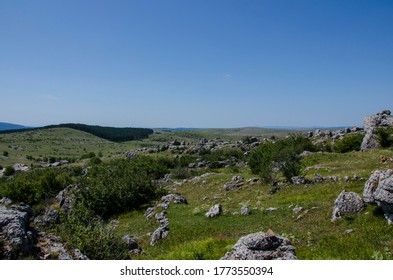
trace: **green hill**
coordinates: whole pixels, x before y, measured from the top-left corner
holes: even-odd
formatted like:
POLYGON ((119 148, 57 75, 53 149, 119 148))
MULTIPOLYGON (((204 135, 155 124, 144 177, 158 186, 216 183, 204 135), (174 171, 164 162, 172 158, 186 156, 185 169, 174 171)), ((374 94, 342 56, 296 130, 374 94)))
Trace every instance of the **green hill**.
POLYGON ((141 128, 124 128, 106 127, 94 125, 79 124, 71 123, 66 123, 68 124, 51 125, 43 127, 26 129, 10 130, 5 130, 0 132, 0 134, 13 133, 18 132, 22 132, 46 129, 59 128, 70 128, 78 130, 89 133, 96 136, 110 141, 117 142, 122 142, 142 139, 146 138, 153 133, 153 129, 141 128))

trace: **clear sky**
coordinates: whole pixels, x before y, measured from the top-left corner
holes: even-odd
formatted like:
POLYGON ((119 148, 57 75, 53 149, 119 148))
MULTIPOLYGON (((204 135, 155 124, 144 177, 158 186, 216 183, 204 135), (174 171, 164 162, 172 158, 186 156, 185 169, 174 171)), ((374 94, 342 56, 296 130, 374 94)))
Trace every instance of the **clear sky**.
POLYGON ((0 121, 34 126, 73 122, 124 127, 232 127, 255 126, 324 126, 361 125, 364 117, 387 108, 393 110, 393 0, 139 0, 46 0, 0 0, 0 121))

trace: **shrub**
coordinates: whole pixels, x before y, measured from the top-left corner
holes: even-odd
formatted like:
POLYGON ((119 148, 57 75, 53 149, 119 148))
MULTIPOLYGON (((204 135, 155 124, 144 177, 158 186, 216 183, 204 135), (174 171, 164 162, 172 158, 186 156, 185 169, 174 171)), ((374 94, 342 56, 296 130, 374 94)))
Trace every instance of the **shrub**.
POLYGON ((10 180, 5 181, 0 188, 0 197, 8 197, 14 201, 24 202, 30 205, 34 205, 53 197, 67 186, 72 183, 72 174, 71 172, 58 169, 38 169, 31 172, 20 173, 10 180))
POLYGON ((88 159, 96 157, 96 154, 94 152, 90 152, 81 156, 81 159, 88 159))
POLYGON ((361 149, 361 145, 364 137, 362 134, 351 134, 353 135, 348 135, 344 137, 345 138, 341 140, 336 142, 333 146, 333 150, 336 152, 340 153, 344 153, 354 151, 358 151, 361 149))
POLYGON ((131 159, 113 161, 106 165, 102 164, 92 166, 87 176, 80 180, 80 196, 79 198, 86 208, 90 210, 95 214, 107 218, 115 214, 128 210, 135 209, 164 193, 155 181, 156 180, 163 177, 167 172, 167 168, 156 160, 149 157, 145 157, 139 156, 139 157, 131 159))
POLYGON ((377 140, 381 147, 383 148, 387 148, 392 146, 393 144, 393 129, 391 128, 379 128, 377 132, 377 140))
POLYGON ((4 173, 3 171, 4 176, 11 176, 16 173, 15 172, 15 171, 13 167, 11 166, 7 166, 4 171, 4 173))
POLYGON ((178 179, 187 179, 191 177, 192 176, 190 171, 189 171, 187 167, 183 167, 179 166, 175 168, 174 169, 172 172, 173 178, 178 179))
POLYGON ((91 165, 96 165, 102 163, 101 159, 98 157, 94 157, 92 158, 91 158, 89 162, 90 162, 91 165))
POLYGON ((279 171, 288 180, 300 174, 301 170, 300 154, 306 150, 313 151, 314 147, 310 141, 310 140, 300 135, 292 135, 286 139, 282 139, 275 142, 267 142, 263 143, 256 149, 251 152, 249 163, 251 169, 254 174, 258 174, 266 183, 273 183, 276 181, 279 171))
POLYGON ((115 235, 115 228, 110 224, 105 224, 102 219, 94 215, 89 209, 85 208, 83 204, 77 204, 72 212, 64 213, 61 217, 61 222, 57 229, 57 234, 67 241, 68 245, 71 247, 80 249, 81 251, 91 259, 98 260, 116 260, 129 259, 128 251, 126 246, 119 236, 115 235))
POLYGON ((9 154, 8 151, 3 151, 3 156, 8 157, 9 154))

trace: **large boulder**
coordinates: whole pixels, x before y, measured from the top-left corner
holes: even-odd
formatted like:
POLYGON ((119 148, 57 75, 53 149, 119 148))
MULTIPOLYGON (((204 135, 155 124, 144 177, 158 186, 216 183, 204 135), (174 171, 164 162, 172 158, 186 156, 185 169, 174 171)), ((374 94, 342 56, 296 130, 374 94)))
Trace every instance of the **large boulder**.
POLYGON ((339 218, 344 214, 349 213, 356 213, 360 212, 364 210, 365 206, 363 199, 357 194, 353 192, 346 192, 345 190, 340 193, 340 194, 336 200, 335 200, 332 217, 332 221, 334 221, 339 218))
POLYGON ((226 253, 224 257, 220 260, 297 260, 295 250, 288 239, 276 234, 270 230, 266 233, 255 233, 244 236, 240 238, 231 251, 226 253))
POLYGON ((378 128, 383 127, 393 127, 393 116, 391 116, 391 112, 389 110, 385 110, 374 115, 372 116, 367 116, 364 120, 364 125, 365 135, 363 141, 361 145, 361 150, 364 151, 375 149, 380 147, 377 137, 378 128))
POLYGON ((22 203, 18 206, 11 206, 10 208, 2 207, 0 209, 0 235, 4 240, 5 244, 3 252, 3 258, 8 259, 13 259, 18 258, 19 255, 28 255, 32 250, 34 246, 34 237, 33 233, 29 229, 29 225, 30 219, 34 216, 34 212, 27 204, 22 203))
POLYGON ((384 212, 389 224, 393 224, 393 169, 388 169, 386 170, 377 170, 373 172, 368 180, 365 185, 363 195, 366 202, 376 204, 381 207, 384 212))

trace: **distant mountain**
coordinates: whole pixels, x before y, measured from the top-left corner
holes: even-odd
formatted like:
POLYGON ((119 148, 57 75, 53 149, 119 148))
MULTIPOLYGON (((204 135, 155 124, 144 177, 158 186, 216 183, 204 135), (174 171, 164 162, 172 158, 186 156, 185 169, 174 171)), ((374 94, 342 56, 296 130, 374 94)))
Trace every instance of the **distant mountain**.
POLYGON ((203 128, 191 128, 180 127, 176 128, 154 128, 155 131, 163 131, 170 132, 187 131, 194 131, 203 130, 203 128))
POLYGON ((9 130, 15 130, 29 128, 27 127, 22 125, 14 124, 10 123, 0 122, 0 131, 9 130))

